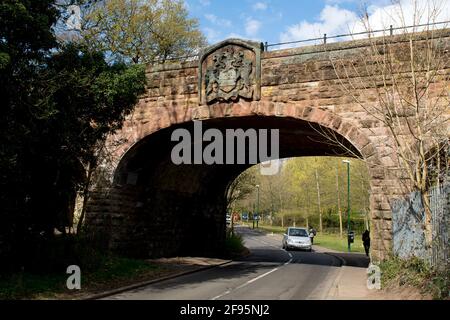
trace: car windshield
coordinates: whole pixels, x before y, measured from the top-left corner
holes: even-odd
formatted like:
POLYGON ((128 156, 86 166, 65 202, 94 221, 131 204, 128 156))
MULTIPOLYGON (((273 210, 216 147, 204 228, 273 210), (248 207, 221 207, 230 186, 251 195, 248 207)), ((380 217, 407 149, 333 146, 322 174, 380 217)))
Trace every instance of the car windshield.
POLYGON ((307 237, 308 235, 305 229, 289 229, 289 236, 290 236, 307 237))

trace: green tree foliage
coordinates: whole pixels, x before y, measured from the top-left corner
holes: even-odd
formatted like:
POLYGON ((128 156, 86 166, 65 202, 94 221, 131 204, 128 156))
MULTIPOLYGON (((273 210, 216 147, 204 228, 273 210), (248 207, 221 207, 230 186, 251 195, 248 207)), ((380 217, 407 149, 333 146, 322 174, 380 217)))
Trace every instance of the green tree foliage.
POLYGON ((254 191, 256 178, 256 167, 253 167, 246 170, 239 175, 229 186, 227 191, 227 195, 228 211, 232 211, 238 209, 242 209, 242 205, 238 208, 236 208, 236 205, 239 205, 241 201, 247 198, 254 191))
MULTIPOLYGON (((260 185, 260 212, 268 219, 282 225, 292 224, 295 218, 298 222, 305 223, 306 219, 313 222, 315 227, 318 228, 319 208, 318 204, 317 183, 315 173, 317 169, 320 188, 321 209, 325 227, 338 228, 338 202, 346 222, 347 198, 347 170, 340 157, 302 157, 283 160, 282 169, 277 175, 264 176, 259 174, 258 165, 248 169, 254 171, 255 177, 251 183, 260 185), (336 189, 336 167, 338 177, 339 193, 336 189)), ((369 180, 366 166, 363 161, 355 159, 351 161, 351 175, 350 179, 351 189, 351 213, 363 222, 364 216, 369 211, 369 180)), ((244 198, 239 200, 236 206, 243 211, 252 211, 256 200, 255 191, 244 198)))
MULTIPOLYGON (((299 207, 304 206, 310 206, 301 208, 305 211, 318 213, 318 200, 316 187, 315 172, 317 169, 319 179, 322 208, 323 213, 330 211, 337 212, 336 171, 338 167, 339 190, 340 202, 342 211, 346 213, 347 207, 347 168, 342 162, 342 158, 328 157, 305 157, 292 159, 286 163, 286 169, 291 173, 289 181, 295 200, 299 207)), ((367 170, 363 161, 356 160, 351 160, 350 180, 351 190, 351 201, 352 211, 361 212, 368 207, 368 198, 369 182, 367 170)))
POLYGON ((28 158, 24 151, 31 151, 32 140, 36 140, 31 118, 36 108, 38 108, 35 90, 38 85, 37 75, 45 62, 45 58, 49 53, 50 49, 56 47, 56 42, 51 32, 51 26, 57 21, 57 11, 52 5, 51 1, 11 1, 1 1, 0 8, 0 36, 2 40, 0 44, 0 95, 2 99, 2 115, 0 119, 0 189, 0 195, 2 204, 0 230, 0 254, 3 258, 6 253, 11 253, 19 243, 25 242, 28 215, 26 209, 30 200, 27 190, 31 184, 32 179, 28 174, 27 163, 33 162, 33 158, 28 158))
POLYGON ((84 163, 95 160, 95 147, 107 135, 120 127, 124 118, 132 109, 145 85, 145 72, 142 66, 111 65, 106 62, 102 53, 96 52, 74 45, 59 46, 52 31, 52 27, 60 16, 52 1, 17 1, 3 1, 0 5, 0 69, 0 92, 2 99, 2 108, 0 144, 0 199, 2 204, 0 230, 0 257, 5 257, 18 266, 26 265, 25 257, 34 251, 40 240, 52 236, 55 228, 64 232, 66 227, 71 226, 75 194, 85 180, 84 163))
POLYGON ((206 45, 206 41, 199 29, 197 20, 189 18, 183 0, 150 0, 146 1, 134 0, 105 0, 97 3, 91 10, 87 10, 82 21, 84 25, 82 35, 85 42, 97 49, 108 53, 115 59, 130 61, 135 63, 146 62, 190 55, 206 45))

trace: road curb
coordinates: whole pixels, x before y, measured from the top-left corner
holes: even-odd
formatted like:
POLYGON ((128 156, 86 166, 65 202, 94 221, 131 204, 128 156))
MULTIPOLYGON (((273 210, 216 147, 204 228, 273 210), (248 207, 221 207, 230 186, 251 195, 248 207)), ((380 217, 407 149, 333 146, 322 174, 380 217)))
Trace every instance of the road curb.
POLYGON ((203 271, 228 264, 234 261, 232 260, 228 260, 218 264, 201 267, 197 269, 181 272, 170 275, 156 279, 144 281, 115 289, 109 290, 101 293, 95 294, 80 298, 74 300, 94 300, 106 297, 127 291, 149 285, 167 280, 173 279, 182 276, 192 274, 198 272, 203 271))
POLYGON ((340 267, 347 266, 347 263, 345 259, 333 253, 329 252, 324 252, 324 254, 326 254, 330 256, 334 257, 338 259, 342 262, 342 266, 340 267))

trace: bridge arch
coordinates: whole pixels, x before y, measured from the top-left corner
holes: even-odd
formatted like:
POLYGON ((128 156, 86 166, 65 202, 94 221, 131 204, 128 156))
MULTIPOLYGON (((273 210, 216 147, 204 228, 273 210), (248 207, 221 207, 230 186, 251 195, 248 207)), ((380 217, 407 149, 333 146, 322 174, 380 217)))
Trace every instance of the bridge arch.
POLYGON ((371 220, 373 233, 372 252, 375 257, 382 258, 390 249, 390 210, 379 182, 385 179, 376 148, 361 128, 326 108, 308 107, 293 103, 261 101, 231 103, 217 103, 209 106, 189 107, 181 106, 173 108, 153 107, 146 117, 150 121, 127 124, 116 136, 121 138, 119 146, 113 155, 117 164, 114 174, 114 184, 105 199, 104 194, 91 200, 86 217, 88 225, 108 235, 110 248, 134 256, 166 256, 183 254, 214 255, 220 252, 225 233, 225 192, 230 182, 250 166, 240 165, 174 165, 170 160, 170 135, 174 128, 191 128, 194 120, 201 120, 207 127, 222 128, 280 128, 280 157, 335 155, 346 153, 338 146, 332 146, 320 132, 324 129, 334 132, 353 153, 366 161, 371 179, 371 220))
MULTIPOLYGON (((224 235, 223 198, 227 183, 245 169, 245 166, 206 166, 177 167, 170 162, 170 131, 176 128, 189 128, 195 120, 201 120, 204 125, 222 128, 240 126, 244 128, 280 128, 280 157, 311 155, 324 155, 330 152, 330 146, 314 129, 326 129, 335 134, 352 150, 366 161, 370 177, 370 207, 372 238, 371 245, 372 257, 379 261, 388 256, 392 246, 392 219, 391 200, 406 195, 401 186, 405 178, 399 167, 395 144, 387 126, 363 108, 361 104, 369 106, 377 103, 377 83, 362 71, 361 86, 357 86, 358 104, 342 88, 342 82, 329 59, 337 58, 358 68, 365 68, 365 48, 372 44, 366 40, 360 40, 278 50, 267 52, 257 43, 232 39, 211 47, 197 60, 152 65, 147 68, 147 87, 132 115, 127 118, 122 129, 108 138, 107 145, 113 154, 107 168, 113 168, 114 184, 105 194, 100 190, 92 196, 86 214, 86 224, 97 233, 103 232, 109 236, 108 244, 112 248, 130 255, 157 256, 187 253, 195 254, 193 247, 206 254, 217 251, 224 235), (207 230, 206 235, 195 236, 202 226, 207 230), (217 101, 234 101, 225 104, 217 101), (156 214, 158 209, 166 214, 156 214)), ((445 79, 437 79, 430 91, 430 97, 437 98, 445 91, 445 79)), ((443 30, 439 38, 447 45, 450 35, 449 30, 443 30)), ((404 38, 392 36, 390 41, 401 48, 404 38)), ((426 34, 418 34, 418 40, 425 40, 426 34)), ((442 75, 449 71, 443 68, 442 75)))
MULTIPOLYGON (((120 148, 116 150, 115 155, 118 159, 122 159, 129 150, 136 144, 146 137, 160 130, 191 121, 253 116, 289 118, 296 119, 309 122, 331 130, 343 137, 353 146, 354 146, 363 159, 365 159, 369 165, 378 166, 379 160, 375 147, 365 133, 354 124, 326 108, 311 107, 290 103, 263 101, 252 101, 254 102, 224 103, 220 103, 209 106, 201 106, 188 109, 181 107, 170 110, 163 107, 156 107, 148 117, 153 120, 144 123, 140 122, 133 126, 133 133, 121 144, 120 148)), ((117 135, 123 135, 122 131, 117 135)))

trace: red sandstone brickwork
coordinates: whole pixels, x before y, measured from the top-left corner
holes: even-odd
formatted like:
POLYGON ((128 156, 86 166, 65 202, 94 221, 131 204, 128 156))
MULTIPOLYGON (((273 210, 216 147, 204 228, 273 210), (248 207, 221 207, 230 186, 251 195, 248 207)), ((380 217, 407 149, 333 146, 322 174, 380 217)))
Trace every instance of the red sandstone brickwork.
MULTIPOLYGON (((330 61, 330 52, 324 52, 324 47, 311 47, 262 53, 261 66, 261 101, 230 103, 219 103, 209 106, 199 106, 198 87, 197 62, 176 63, 151 67, 147 71, 148 83, 146 92, 139 102, 132 116, 128 118, 122 129, 109 139, 111 145, 116 145, 116 161, 119 162, 122 156, 139 140, 161 129, 189 121, 228 117, 240 117, 253 115, 287 117, 309 121, 332 129, 346 138, 360 151, 367 163, 371 178, 371 217, 373 230, 372 253, 375 258, 383 259, 391 249, 392 231, 392 216, 389 202, 392 197, 401 192, 395 179, 390 175, 390 170, 396 168, 396 160, 392 156, 395 151, 386 146, 390 138, 387 128, 364 111, 343 89, 330 61)), ((361 47, 352 42, 332 45, 327 49, 350 58, 361 47)), ((357 95, 361 102, 369 104, 376 101, 373 89, 362 89, 357 95)), ((430 90, 431 94, 438 92, 441 84, 437 83, 430 90)))

